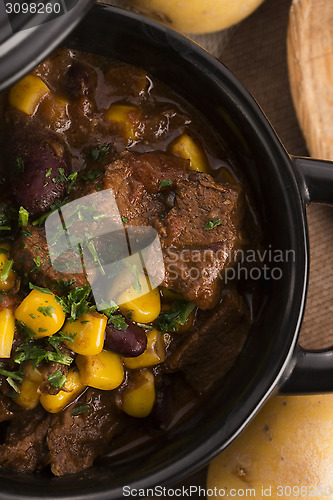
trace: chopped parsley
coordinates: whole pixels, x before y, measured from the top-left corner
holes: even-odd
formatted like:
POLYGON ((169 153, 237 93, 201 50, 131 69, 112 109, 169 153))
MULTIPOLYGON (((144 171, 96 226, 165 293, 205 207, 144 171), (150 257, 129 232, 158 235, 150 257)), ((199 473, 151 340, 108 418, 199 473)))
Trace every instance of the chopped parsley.
POLYGON ((21 384, 23 380, 24 374, 21 370, 15 371, 8 371, 1 368, 0 369, 0 375, 6 376, 6 380, 9 385, 14 389, 15 393, 19 393, 20 391, 18 384, 21 384))
POLYGON ((128 222, 128 218, 124 216, 121 217, 123 223, 127 223, 128 222))
POLYGON ((171 307, 169 310, 163 311, 160 313, 157 319, 157 326, 159 330, 163 333, 170 331, 176 331, 178 325, 184 325, 186 321, 195 307, 195 305, 193 302, 189 302, 182 300, 178 300, 173 302, 171 307))
POLYGON ((127 260, 123 260, 125 264, 132 273, 134 277, 135 280, 133 284, 132 285, 133 288, 136 293, 140 294, 142 291, 141 283, 140 282, 138 269, 136 264, 130 264, 127 260))
POLYGON ((96 179, 100 174, 101 172, 98 170, 90 170, 82 175, 81 178, 86 181, 92 181, 96 179))
POLYGON ((48 376, 48 382, 54 387, 61 389, 64 385, 66 382, 66 376, 59 370, 56 371, 48 376))
POLYGON ((162 181, 159 184, 159 186, 161 189, 164 188, 172 187, 172 180, 170 179, 166 179, 162 181))
POLYGON ((17 172, 22 173, 24 172, 24 161, 22 157, 16 157, 15 162, 16 167, 17 171, 17 172))
POLYGON ((125 331, 128 327, 124 317, 120 314, 115 314, 116 311, 118 311, 118 305, 113 301, 111 301, 109 305, 105 304, 106 307, 102 310, 103 314, 105 314, 108 318, 108 324, 112 324, 113 326, 116 330, 125 331))
POLYGON ((4 248, 0 248, 0 254, 6 254, 4 255, 8 254, 8 249, 4 248))
POLYGON ((19 209, 18 216, 18 222, 19 226, 23 227, 27 226, 29 217, 29 213, 22 205, 19 209))
POLYGON ((58 350, 56 352, 43 348, 41 344, 36 342, 28 342, 23 344, 22 344, 17 348, 15 352, 18 353, 14 360, 16 363, 20 364, 25 361, 30 360, 32 364, 32 368, 35 369, 39 363, 43 361, 50 362, 57 362, 65 365, 70 366, 74 359, 71 356, 63 354, 58 350))
POLYGON ((106 154, 108 154, 110 152, 111 144, 109 144, 105 145, 97 146, 91 149, 88 153, 89 157, 99 163, 102 161, 106 154))
POLYGON ((12 259, 8 259, 10 260, 6 260, 0 274, 0 281, 6 281, 8 278, 14 262, 12 259))
POLYGON ((53 293, 47 288, 40 287, 35 285, 30 282, 29 281, 29 286, 30 290, 36 290, 42 293, 49 294, 49 295, 53 295, 53 293))
MULTIPOLYGON (((34 331, 28 327, 22 322, 18 320, 16 320, 16 325, 18 329, 21 336, 22 337, 27 340, 33 339, 35 336, 36 335, 34 331)), ((35 317, 31 319, 35 319, 35 317)))
POLYGON ((211 218, 206 222, 204 226, 204 230, 210 230, 222 224, 222 222, 220 218, 211 218))
POLYGON ((45 177, 48 177, 46 178, 50 177, 50 176, 52 172, 52 168, 53 167, 49 168, 50 169, 46 172, 45 177))
POLYGON ((81 414, 87 411, 91 411, 92 409, 90 405, 81 405, 72 409, 71 414, 72 416, 76 416, 81 414))
POLYGON ((68 321, 72 322, 84 315, 88 312, 95 309, 95 306, 91 306, 88 299, 91 292, 90 286, 86 285, 81 288, 77 287, 70 291, 68 295, 64 297, 57 297, 57 300, 63 309, 64 313, 69 316, 68 321))
POLYGON ((55 308, 53 306, 49 305, 50 306, 42 306, 38 307, 38 311, 45 316, 50 317, 52 317, 52 315, 55 311, 55 308))

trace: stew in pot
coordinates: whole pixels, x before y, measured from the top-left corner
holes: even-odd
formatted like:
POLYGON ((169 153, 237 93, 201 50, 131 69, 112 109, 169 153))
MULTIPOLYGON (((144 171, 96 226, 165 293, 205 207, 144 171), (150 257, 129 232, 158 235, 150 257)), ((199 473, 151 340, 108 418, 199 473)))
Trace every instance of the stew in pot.
POLYGON ((50 470, 57 476, 78 472, 92 465, 96 459, 142 434, 151 437, 165 431, 220 383, 239 355, 251 325, 251 309, 248 298, 237 279, 226 279, 228 271, 235 268, 243 252, 256 244, 258 231, 246 189, 219 138, 202 117, 181 99, 141 69, 113 60, 61 48, 3 95, 3 103, 0 225, 0 466, 23 471, 50 470))

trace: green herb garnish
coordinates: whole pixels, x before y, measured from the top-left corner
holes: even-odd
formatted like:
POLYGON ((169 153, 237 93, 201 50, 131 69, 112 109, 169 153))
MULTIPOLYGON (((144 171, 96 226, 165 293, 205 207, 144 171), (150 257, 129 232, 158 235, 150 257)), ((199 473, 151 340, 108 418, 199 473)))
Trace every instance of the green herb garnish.
POLYGON ((53 306, 49 305, 50 306, 42 306, 38 307, 38 311, 45 316, 50 317, 52 317, 52 315, 55 311, 55 308, 53 306))
POLYGON ((68 321, 72 322, 84 315, 89 311, 94 310, 96 306, 91 306, 89 303, 88 298, 91 292, 90 286, 86 285, 81 288, 77 287, 69 292, 68 296, 62 297, 57 297, 57 300, 63 309, 65 314, 69 316, 68 321))
POLYGON ((24 161, 22 157, 16 157, 15 162, 16 168, 19 173, 23 173, 24 171, 24 161))
POLYGON ((159 187, 162 188, 172 187, 172 180, 170 179, 166 179, 164 180, 159 183, 159 187))
POLYGON ((110 152, 111 144, 109 144, 105 145, 97 146, 91 149, 88 154, 91 158, 99 163, 103 160, 104 156, 110 152))
POLYGON ((72 416, 76 416, 81 414, 87 411, 91 411, 93 409, 88 405, 81 405, 72 409, 71 414, 72 416))
POLYGON ((222 222, 220 218, 213 218, 211 219, 205 223, 204 228, 204 230, 210 230, 222 224, 222 222))
POLYGON ((195 305, 193 302, 189 302, 182 300, 178 300, 173 302, 170 310, 162 311, 159 315, 157 319, 157 326, 159 330, 163 333, 170 331, 176 331, 178 325, 184 325, 186 321, 195 307, 195 305))
POLYGON ((84 173, 81 177, 83 180, 88 181, 92 181, 96 179, 101 173, 100 171, 96 170, 91 170, 86 173, 84 173))
POLYGON ((48 376, 48 382, 54 387, 61 389, 64 385, 66 382, 66 376, 59 370, 56 371, 48 376))
POLYGON ((36 290, 42 293, 49 294, 49 295, 53 295, 53 293, 47 288, 40 287, 35 285, 30 282, 29 281, 29 286, 30 290, 36 290))
POLYGON ((14 389, 15 393, 18 394, 20 393, 20 389, 18 385, 19 384, 21 384, 23 380, 24 374, 21 370, 15 371, 9 371, 2 369, 0 369, 0 375, 6 376, 6 380, 9 385, 14 389))
POLYGON ((32 368, 35 369, 37 365, 43 361, 50 362, 57 362, 65 365, 70 366, 73 361, 72 357, 61 353, 60 351, 56 352, 44 349, 41 345, 36 342, 30 342, 19 345, 15 352, 18 353, 14 360, 16 363, 20 364, 29 359, 32 363, 32 368))
POLYGON ((128 222, 128 218, 124 216, 121 217, 123 223, 127 223, 128 222))
POLYGON ((0 274, 0 281, 6 281, 8 278, 14 262, 12 259, 8 259, 10 260, 6 260, 0 274))
POLYGON ((27 226, 29 217, 29 213, 22 205, 19 209, 18 216, 18 222, 19 226, 23 227, 27 226))

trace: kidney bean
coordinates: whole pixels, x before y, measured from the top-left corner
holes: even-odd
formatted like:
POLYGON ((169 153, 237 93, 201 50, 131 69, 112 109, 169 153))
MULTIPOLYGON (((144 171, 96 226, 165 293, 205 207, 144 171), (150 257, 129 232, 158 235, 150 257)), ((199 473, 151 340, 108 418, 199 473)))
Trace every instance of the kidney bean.
POLYGON ((104 343, 105 348, 127 357, 137 357, 145 351, 147 344, 147 338, 143 329, 132 323, 126 320, 128 326, 126 330, 116 330, 111 324, 107 325, 106 330, 105 342, 104 343))
POLYGON ((69 174, 69 168, 65 159, 64 149, 59 145, 55 143, 53 148, 47 140, 41 142, 33 141, 24 145, 20 145, 21 155, 16 157, 16 162, 20 162, 19 168, 16 168, 16 172, 12 182, 12 193, 17 204, 22 206, 27 209, 30 214, 35 215, 46 211, 53 203, 64 195, 66 187, 66 183, 61 176, 62 168, 65 175, 69 174))
POLYGON ((86 96, 91 97, 94 92, 97 85, 97 76, 92 68, 86 67, 82 64, 75 61, 68 69, 65 75, 65 89, 75 98, 86 96))

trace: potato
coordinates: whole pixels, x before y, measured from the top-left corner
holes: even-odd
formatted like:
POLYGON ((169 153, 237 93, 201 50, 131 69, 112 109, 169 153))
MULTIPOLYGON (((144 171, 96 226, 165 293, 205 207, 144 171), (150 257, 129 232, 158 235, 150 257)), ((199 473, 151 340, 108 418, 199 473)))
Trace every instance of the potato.
MULTIPOLYGON (((240 490, 240 494, 233 495, 235 499, 241 496, 251 496, 257 498, 285 499, 310 497, 316 499, 333 496, 333 394, 327 395, 275 397, 268 402, 240 436, 210 464, 207 479, 207 488, 223 489, 227 493, 232 488, 236 491, 240 490), (256 489, 255 494, 250 495, 250 489, 256 489)), ((210 498, 220 498, 218 494, 210 498)))
POLYGON ((161 0, 127 0, 127 3, 136 7, 143 13, 168 25, 181 32, 196 34, 208 33, 227 28, 240 21, 252 13, 264 0, 161 0))

